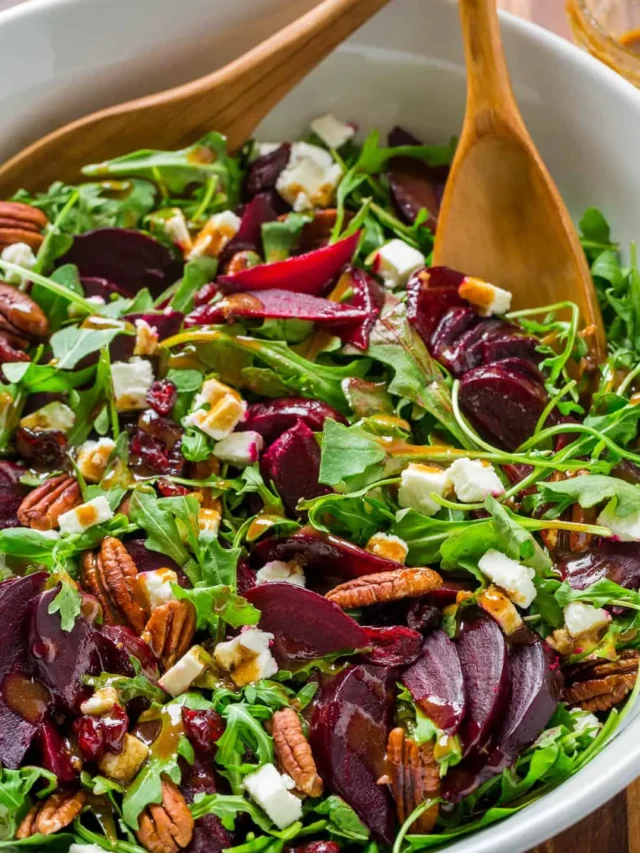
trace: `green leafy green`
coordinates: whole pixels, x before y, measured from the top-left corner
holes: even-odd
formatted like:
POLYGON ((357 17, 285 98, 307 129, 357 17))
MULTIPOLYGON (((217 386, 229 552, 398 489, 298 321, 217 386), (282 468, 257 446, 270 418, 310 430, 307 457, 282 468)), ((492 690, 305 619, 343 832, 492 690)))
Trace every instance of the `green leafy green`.
POLYGON ((171 307, 176 311, 186 313, 193 309, 193 299, 196 292, 206 284, 214 279, 217 271, 218 260, 205 256, 189 261, 185 266, 182 280, 178 282, 170 303, 171 307))
POLYGON ((97 329, 69 326, 53 334, 50 340, 53 355, 58 369, 68 369, 75 368, 84 357, 100 350, 109 344, 116 336, 125 332, 124 328, 106 329, 97 329))
POLYGON ((63 631, 69 632, 73 629, 76 618, 81 614, 82 599, 77 585, 65 571, 58 571, 52 576, 59 582, 60 587, 56 595, 49 605, 48 610, 49 614, 59 613, 63 631))
POLYGON ((580 476, 555 482, 544 482, 537 485, 542 497, 543 501, 559 503, 558 512, 562 511, 572 504, 578 502, 582 508, 589 508, 612 498, 616 498, 615 509, 615 514, 620 517, 626 517, 633 513, 640 512, 640 487, 615 477, 600 475, 585 474, 580 476))
POLYGON ((324 423, 322 438, 322 451, 319 481, 331 485, 352 481, 355 476, 364 475, 369 482, 381 477, 383 470, 382 463, 387 455, 377 439, 357 426, 348 427, 328 417, 324 423))
POLYGON ((57 787, 57 780, 54 774, 44 768, 27 766, 16 770, 5 768, 0 769, 0 841, 13 837, 18 826, 31 804, 29 796, 34 786, 42 781, 46 782, 45 786, 40 788, 38 795, 41 799, 57 787))
POLYGON ((222 711, 227 726, 221 738, 217 741, 216 764, 220 767, 220 771, 230 782, 233 793, 237 794, 242 792, 242 778, 264 764, 273 763, 273 740, 266 732, 260 720, 271 718, 271 710, 263 706, 238 702, 227 705, 222 711), (256 759, 258 763, 246 763, 244 758, 247 747, 256 759))
POLYGON ((164 691, 139 672, 135 676, 130 677, 107 673, 102 673, 98 676, 89 676, 85 677, 85 683, 97 690, 110 687, 116 690, 123 704, 137 698, 143 698, 151 702, 163 703, 166 698, 164 691))
POLYGON ((337 795, 331 795, 312 808, 315 813, 327 816, 329 821, 328 831, 337 836, 356 842, 364 842, 370 837, 370 830, 362 822, 352 808, 341 798, 337 795))
POLYGON ((287 259, 295 245, 305 224, 311 221, 312 217, 306 214, 296 213, 290 213, 284 219, 263 223, 261 227, 262 239, 265 261, 270 263, 287 259))

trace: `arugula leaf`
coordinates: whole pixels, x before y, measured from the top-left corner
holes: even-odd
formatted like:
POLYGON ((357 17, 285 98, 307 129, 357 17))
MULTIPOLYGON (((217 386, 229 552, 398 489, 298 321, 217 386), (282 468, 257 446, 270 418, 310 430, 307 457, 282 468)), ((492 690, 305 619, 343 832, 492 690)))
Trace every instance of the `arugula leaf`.
POLYGON ((200 558, 201 574, 201 582, 210 585, 223 584, 221 585, 236 586, 236 571, 238 560, 241 554, 241 548, 224 548, 217 539, 209 539, 203 547, 200 558))
POLYGON ((103 673, 98 676, 85 676, 85 683, 97 690, 110 687, 116 690, 121 700, 125 704, 136 698, 143 698, 151 702, 163 703, 166 699, 164 691, 139 672, 134 677, 130 677, 107 673, 103 673))
POLYGON ((41 564, 52 569, 56 562, 52 552, 57 541, 44 533, 34 529, 17 527, 0 530, 0 553, 25 560, 32 564, 41 564))
MULTIPOLYGON (((58 329, 69 317, 69 305, 68 300, 48 290, 40 284, 34 283, 30 294, 34 300, 41 308, 48 318, 51 329, 58 329)), ((80 296, 84 295, 76 265, 66 264, 52 271, 50 275, 51 280, 76 293, 80 296)))
POLYGON ((16 770, 5 768, 0 769, 0 841, 13 837, 20 822, 30 806, 29 795, 35 784, 43 780, 47 782, 46 786, 40 790, 38 795, 41 799, 57 787, 57 777, 45 768, 27 766, 16 770))
POLYGON ((93 382, 87 389, 80 391, 72 390, 70 394, 70 404, 76 414, 75 423, 69 435, 69 444, 81 444, 87 439, 94 426, 95 421, 104 405, 112 395, 112 389, 109 352, 106 346, 100 353, 93 382))
POLYGON ((312 221, 313 217, 307 214, 295 213, 289 213, 285 219, 263 223, 261 227, 262 239, 265 261, 270 263, 287 259, 295 245, 305 224, 312 221))
POLYGON ((336 795, 330 795, 320 803, 312 807, 316 814, 327 815, 329 821, 328 832, 356 842, 365 842, 370 836, 370 832, 367 826, 363 824, 355 812, 343 799, 336 795))
POLYGON ((235 628, 247 625, 254 625, 258 623, 260 618, 260 612, 244 598, 238 595, 227 585, 205 586, 197 584, 191 589, 185 589, 176 584, 171 584, 176 598, 192 601, 197 613, 197 630, 209 629, 214 636, 220 619, 235 628))
POLYGON ((544 482, 538 484, 538 488, 545 502, 560 502, 559 513, 577 501, 582 508, 589 508, 612 498, 616 499, 615 514, 620 517, 625 517, 633 513, 640 512, 640 487, 617 478, 601 475, 584 474, 580 476, 556 482, 544 482))
POLYGON ((101 349, 109 344, 119 334, 127 333, 124 328, 106 329, 102 330, 69 326, 53 334, 50 339, 53 356, 57 361, 56 365, 57 369, 70 369, 75 367, 84 357, 101 349))
POLYGON ((60 587, 56 595, 49 605, 48 610, 49 614, 59 613, 62 628, 64 632, 69 632, 73 629, 76 618, 80 615, 81 611, 82 599, 77 585, 68 574, 66 571, 60 570, 53 574, 53 579, 59 581, 60 587))
POLYGON ((3 365, 3 371, 7 379, 12 383, 16 383, 27 393, 32 394, 48 392, 63 392, 83 385, 90 380, 95 371, 95 367, 88 367, 83 370, 71 372, 59 370, 57 366, 41 365, 31 362, 16 362, 3 365))
POLYGON ((460 531, 464 531, 471 527, 486 524, 482 519, 471 519, 449 520, 425 516, 413 509, 406 509, 399 512, 390 532, 405 541, 409 547, 409 552, 407 560, 408 565, 417 566, 427 565, 440 559, 440 551, 442 544, 454 534, 460 531))
POLYGON ((68 853, 70 846, 75 840, 74 835, 67 833, 57 833, 44 836, 38 833, 29 837, 17 840, 13 839, 4 841, 0 841, 0 849, 6 850, 10 852, 27 848, 33 848, 38 851, 44 849, 53 853, 68 853))
POLYGON ((182 543, 174 516, 169 510, 162 507, 154 493, 148 492, 138 488, 131 493, 130 508, 130 519, 144 529, 147 533, 146 546, 150 549, 167 555, 187 571, 187 567, 191 564, 191 557, 182 543))
POLYGON ((177 284, 175 292, 171 299, 170 306, 176 311, 187 313, 193 309, 193 298, 196 292, 206 284, 214 279, 217 271, 218 260, 205 256, 190 261, 185 265, 183 277, 177 284))
POLYGON ((331 494, 300 503, 300 509, 308 509, 308 520, 317 530, 348 538, 362 547, 375 533, 385 530, 394 520, 395 516, 387 504, 376 498, 355 494, 331 494))
POLYGON ((220 819, 224 827, 230 831, 235 831, 235 823, 239 813, 246 813, 257 826, 265 832, 269 832, 273 827, 271 820, 249 801, 240 795, 211 794, 197 793, 190 808, 193 816, 196 819, 208 814, 214 814, 220 819))
POLYGON ((237 794, 242 792, 242 777, 257 770, 259 766, 273 762, 273 740, 266 732, 259 719, 271 718, 271 711, 263 706, 250 705, 241 701, 227 705, 221 712, 226 721, 225 731, 217 742, 216 763, 221 768, 220 772, 229 780, 233 792, 237 794), (243 761, 247 747, 257 759, 257 764, 248 764, 243 761))
POLYGON ((555 598, 559 605, 563 608, 572 601, 581 601, 590 603, 597 607, 602 607, 606 605, 617 605, 631 608, 635 610, 640 610, 640 593, 617 584, 604 577, 584 589, 573 589, 566 581, 559 585, 555 593, 555 598))
POLYGON ((362 475, 369 482, 380 478, 385 467, 381 464, 387 455, 377 439, 357 426, 348 427, 329 418, 324 423, 322 438, 322 450, 319 482, 334 485, 345 482, 358 475, 362 475))

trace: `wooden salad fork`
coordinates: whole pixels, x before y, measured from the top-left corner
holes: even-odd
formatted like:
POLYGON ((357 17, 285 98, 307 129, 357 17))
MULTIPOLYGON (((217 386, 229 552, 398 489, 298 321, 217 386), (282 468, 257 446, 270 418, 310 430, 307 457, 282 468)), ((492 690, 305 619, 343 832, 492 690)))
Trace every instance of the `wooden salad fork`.
POLYGON ((141 148, 174 149, 188 145, 208 131, 215 130, 225 134, 232 152, 249 138, 259 123, 284 96, 336 47, 385 5, 388 0, 324 0, 314 8, 237 59, 217 71, 188 83, 155 94, 112 106, 76 120, 36 141, 15 155, 0 167, 0 197, 5 198, 20 188, 45 189, 55 180, 76 182, 82 165, 100 162, 141 148))
POLYGON ((467 69, 467 106, 462 132, 445 191, 438 221, 434 252, 434 264, 448 266, 482 278, 513 291, 513 309, 531 308, 571 300, 579 305, 583 325, 593 326, 596 357, 605 358, 606 339, 596 294, 585 257, 569 213, 526 128, 514 97, 502 45, 495 0, 459 0, 467 69))

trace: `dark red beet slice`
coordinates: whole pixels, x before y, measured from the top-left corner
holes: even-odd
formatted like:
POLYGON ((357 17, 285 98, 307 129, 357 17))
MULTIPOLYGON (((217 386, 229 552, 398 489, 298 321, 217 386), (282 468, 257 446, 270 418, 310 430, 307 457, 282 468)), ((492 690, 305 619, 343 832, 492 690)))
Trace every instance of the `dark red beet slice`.
POLYGON ((289 583, 270 583, 254 587, 245 593, 246 599, 261 611, 259 626, 264 631, 274 633, 275 637, 272 651, 281 668, 286 668, 297 662, 307 661, 344 651, 368 647, 369 639, 364 629, 334 603, 312 591, 289 583))
POLYGON ((514 450, 533 434, 537 422, 549 399, 542 382, 535 378, 537 371, 534 365, 519 359, 509 359, 491 365, 477 367, 466 373, 460 381, 460 405, 465 414, 484 437, 510 450, 514 450), (528 373, 514 362, 530 366, 532 372, 528 373))
POLYGON ((601 579, 606 578, 624 587, 636 590, 640 588, 640 542, 624 542, 598 538, 593 541, 587 552, 576 555, 568 554, 560 559, 556 564, 564 579, 573 589, 584 589, 601 579))
POLYGON ((342 797, 355 811, 377 840, 390 845, 393 841, 395 826, 395 811, 391 797, 386 787, 377 784, 377 780, 384 774, 386 746, 392 719, 392 697, 389 690, 389 671, 379 667, 361 665, 348 668, 328 682, 323 689, 313 715, 310 730, 310 741, 320 774, 331 791, 342 797))
POLYGON ((128 674, 129 669, 133 675, 133 669, 130 660, 133 655, 138 660, 146 677, 152 681, 156 681, 160 674, 156 659, 150 646, 145 641, 126 626, 114 625, 105 625, 100 630, 97 640, 105 670, 113 673, 128 674))
POLYGON ((310 527, 305 527, 291 536, 274 539, 262 539, 253 549, 251 557, 261 565, 272 560, 286 561, 295 559, 306 568, 318 572, 324 578, 353 578, 381 572, 398 570, 402 564, 372 554, 344 539, 330 534, 325 534, 310 527))
POLYGON ((431 350, 434 356, 443 364, 447 366, 455 355, 457 341, 463 334, 479 324, 482 320, 473 310, 467 307, 459 307, 452 309, 443 316, 434 331, 431 340, 431 350))
POLYGON ((274 188, 280 174, 288 163, 291 147, 290 143, 285 142, 278 148, 269 154, 258 157, 249 167, 246 174, 244 186, 245 191, 250 197, 274 188))
POLYGON ((520 334, 510 334, 502 337, 498 336, 488 340, 484 340, 481 344, 480 364, 487 364, 506 359, 517 358, 531 361, 536 364, 541 360, 542 356, 536 351, 540 343, 537 339, 520 334))
POLYGON ((343 415, 327 404, 320 401, 294 397, 289 397, 251 404, 248 408, 244 421, 236 427, 238 431, 250 430, 258 432, 268 445, 284 432, 300 421, 304 423, 312 430, 316 432, 323 430, 324 421, 329 418, 343 424, 348 423, 343 415))
POLYGON ((28 488, 20 484, 19 479, 25 472, 23 467, 10 461, 0 460, 0 529, 5 529, 22 526, 17 517, 17 511, 23 499, 28 492, 28 488))
POLYGON ((407 666, 413 663, 420 654, 422 643, 422 636, 419 632, 403 626, 377 627, 362 626, 368 638, 368 644, 372 646, 372 651, 366 654, 366 659, 372 663, 377 665, 393 667, 398 666, 407 666))
POLYGON ((234 236, 224 248, 219 257, 219 270, 225 269, 228 262, 236 252, 245 251, 252 251, 262 255, 262 233, 261 228, 262 224, 275 220, 278 214, 273 202, 272 193, 262 192, 257 195, 246 204, 242 212, 240 225, 238 230, 234 236))
MULTIPOLYGON (((190 843, 186 849, 186 853, 220 853, 224 850, 233 846, 233 835, 226 830, 217 816, 210 814, 195 821, 193 837, 190 843)), ((189 765, 187 774, 180 786, 181 791, 188 803, 192 803, 196 795, 200 793, 209 794, 217 793, 218 787, 211 760, 197 753, 193 765, 189 765)))
POLYGON ((466 700, 466 715, 460 731, 461 741, 464 755, 484 747, 505 706, 509 689, 509 671, 507 647, 502 631, 494 620, 475 609, 470 608, 461 629, 456 645, 464 681, 466 700))
POLYGON ((106 303, 110 301, 111 296, 131 296, 124 288, 104 278, 89 276, 85 276, 80 279, 84 292, 86 298, 98 296, 104 299, 106 303))
POLYGON ((446 267, 433 267, 427 269, 419 270, 411 276, 407 284, 407 317, 409 321, 416 329, 427 346, 430 346, 433 331, 446 312, 457 307, 463 307, 465 303, 458 293, 459 284, 464 280, 464 275, 446 267))
MULTIPOLYGON (((449 166, 431 167, 423 161, 406 157, 396 157, 389 162, 388 177, 393 200, 402 218, 409 223, 413 223, 421 209, 426 208, 431 216, 426 224, 435 232, 441 201, 449 171, 449 166)), ((411 134, 400 128, 394 128, 389 135, 390 146, 409 145, 421 145, 422 143, 411 134)))
POLYGON ((458 731, 464 717, 466 706, 465 688, 460 661, 456 646, 442 630, 434 630, 424 641, 421 654, 417 661, 403 674, 401 679, 422 711, 445 733, 452 735, 458 731))
POLYGON ((337 333, 341 338, 343 344, 351 344, 362 351, 368 348, 371 331, 384 303, 384 291, 374 278, 364 271, 354 267, 348 267, 343 276, 349 276, 348 284, 353 294, 348 304, 353 308, 359 309, 365 312, 364 320, 349 324, 347 328, 341 326, 337 329, 337 333))
POLYGON ((143 288, 148 288, 154 297, 158 295, 181 276, 183 264, 175 259, 169 250, 153 238, 135 230, 119 228, 103 228, 76 236, 70 250, 59 261, 59 265, 70 263, 77 265, 81 278, 101 278, 124 290, 129 295, 134 295, 143 288))
POLYGON ((276 318, 281 319, 294 319, 333 324, 357 323, 360 327, 368 318, 367 311, 349 305, 314 296, 274 288, 269 290, 230 294, 213 304, 198 307, 186 318, 185 327, 199 325, 232 322, 239 317, 254 319, 276 318))
POLYGON ((497 336, 503 336, 512 327, 500 318, 482 318, 479 322, 460 336, 453 347, 447 348, 445 365, 457 378, 472 368, 478 366, 482 363, 482 346, 485 341, 497 336))
POLYGON ((304 422, 300 421, 272 443, 260 460, 261 473, 266 483, 273 483, 287 510, 294 514, 299 501, 330 493, 330 488, 318 482, 320 467, 320 450, 313 433, 304 422))
POLYGON ((70 752, 56 726, 50 721, 45 721, 39 725, 38 738, 41 754, 41 760, 44 767, 56 775, 59 783, 64 785, 73 782, 80 773, 74 766, 70 752))
POLYGON ((345 264, 350 261, 357 247, 361 231, 351 236, 311 252, 269 264, 264 264, 246 269, 233 275, 218 276, 217 282, 220 287, 231 292, 243 292, 276 288, 293 292, 321 296, 345 264))
POLYGON ((169 568, 177 572, 180 576, 182 573, 180 567, 168 556, 156 551, 153 551, 147 548, 144 539, 130 539, 124 542, 126 548, 136 565, 138 571, 153 571, 162 568, 169 568))

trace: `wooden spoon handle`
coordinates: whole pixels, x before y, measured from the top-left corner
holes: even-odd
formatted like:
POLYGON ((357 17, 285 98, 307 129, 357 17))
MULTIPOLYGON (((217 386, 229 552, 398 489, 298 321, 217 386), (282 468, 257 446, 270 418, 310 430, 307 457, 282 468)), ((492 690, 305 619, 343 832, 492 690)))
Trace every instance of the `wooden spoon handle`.
POLYGON ((467 68, 467 115, 475 117, 475 132, 478 137, 503 129, 506 123, 511 129, 520 131, 524 128, 513 92, 505 58, 495 0, 458 0, 467 68))
POLYGON ((227 66, 194 81, 156 94, 119 104, 81 118, 37 141, 0 166, 0 196, 5 197, 24 185, 34 189, 46 188, 55 180, 77 182, 80 166, 99 162, 142 148, 172 149, 187 145, 209 130, 217 130, 227 135, 230 150, 236 149, 247 139, 270 110, 308 73, 339 44, 386 4, 387 0, 324 0, 319 5, 227 66))

